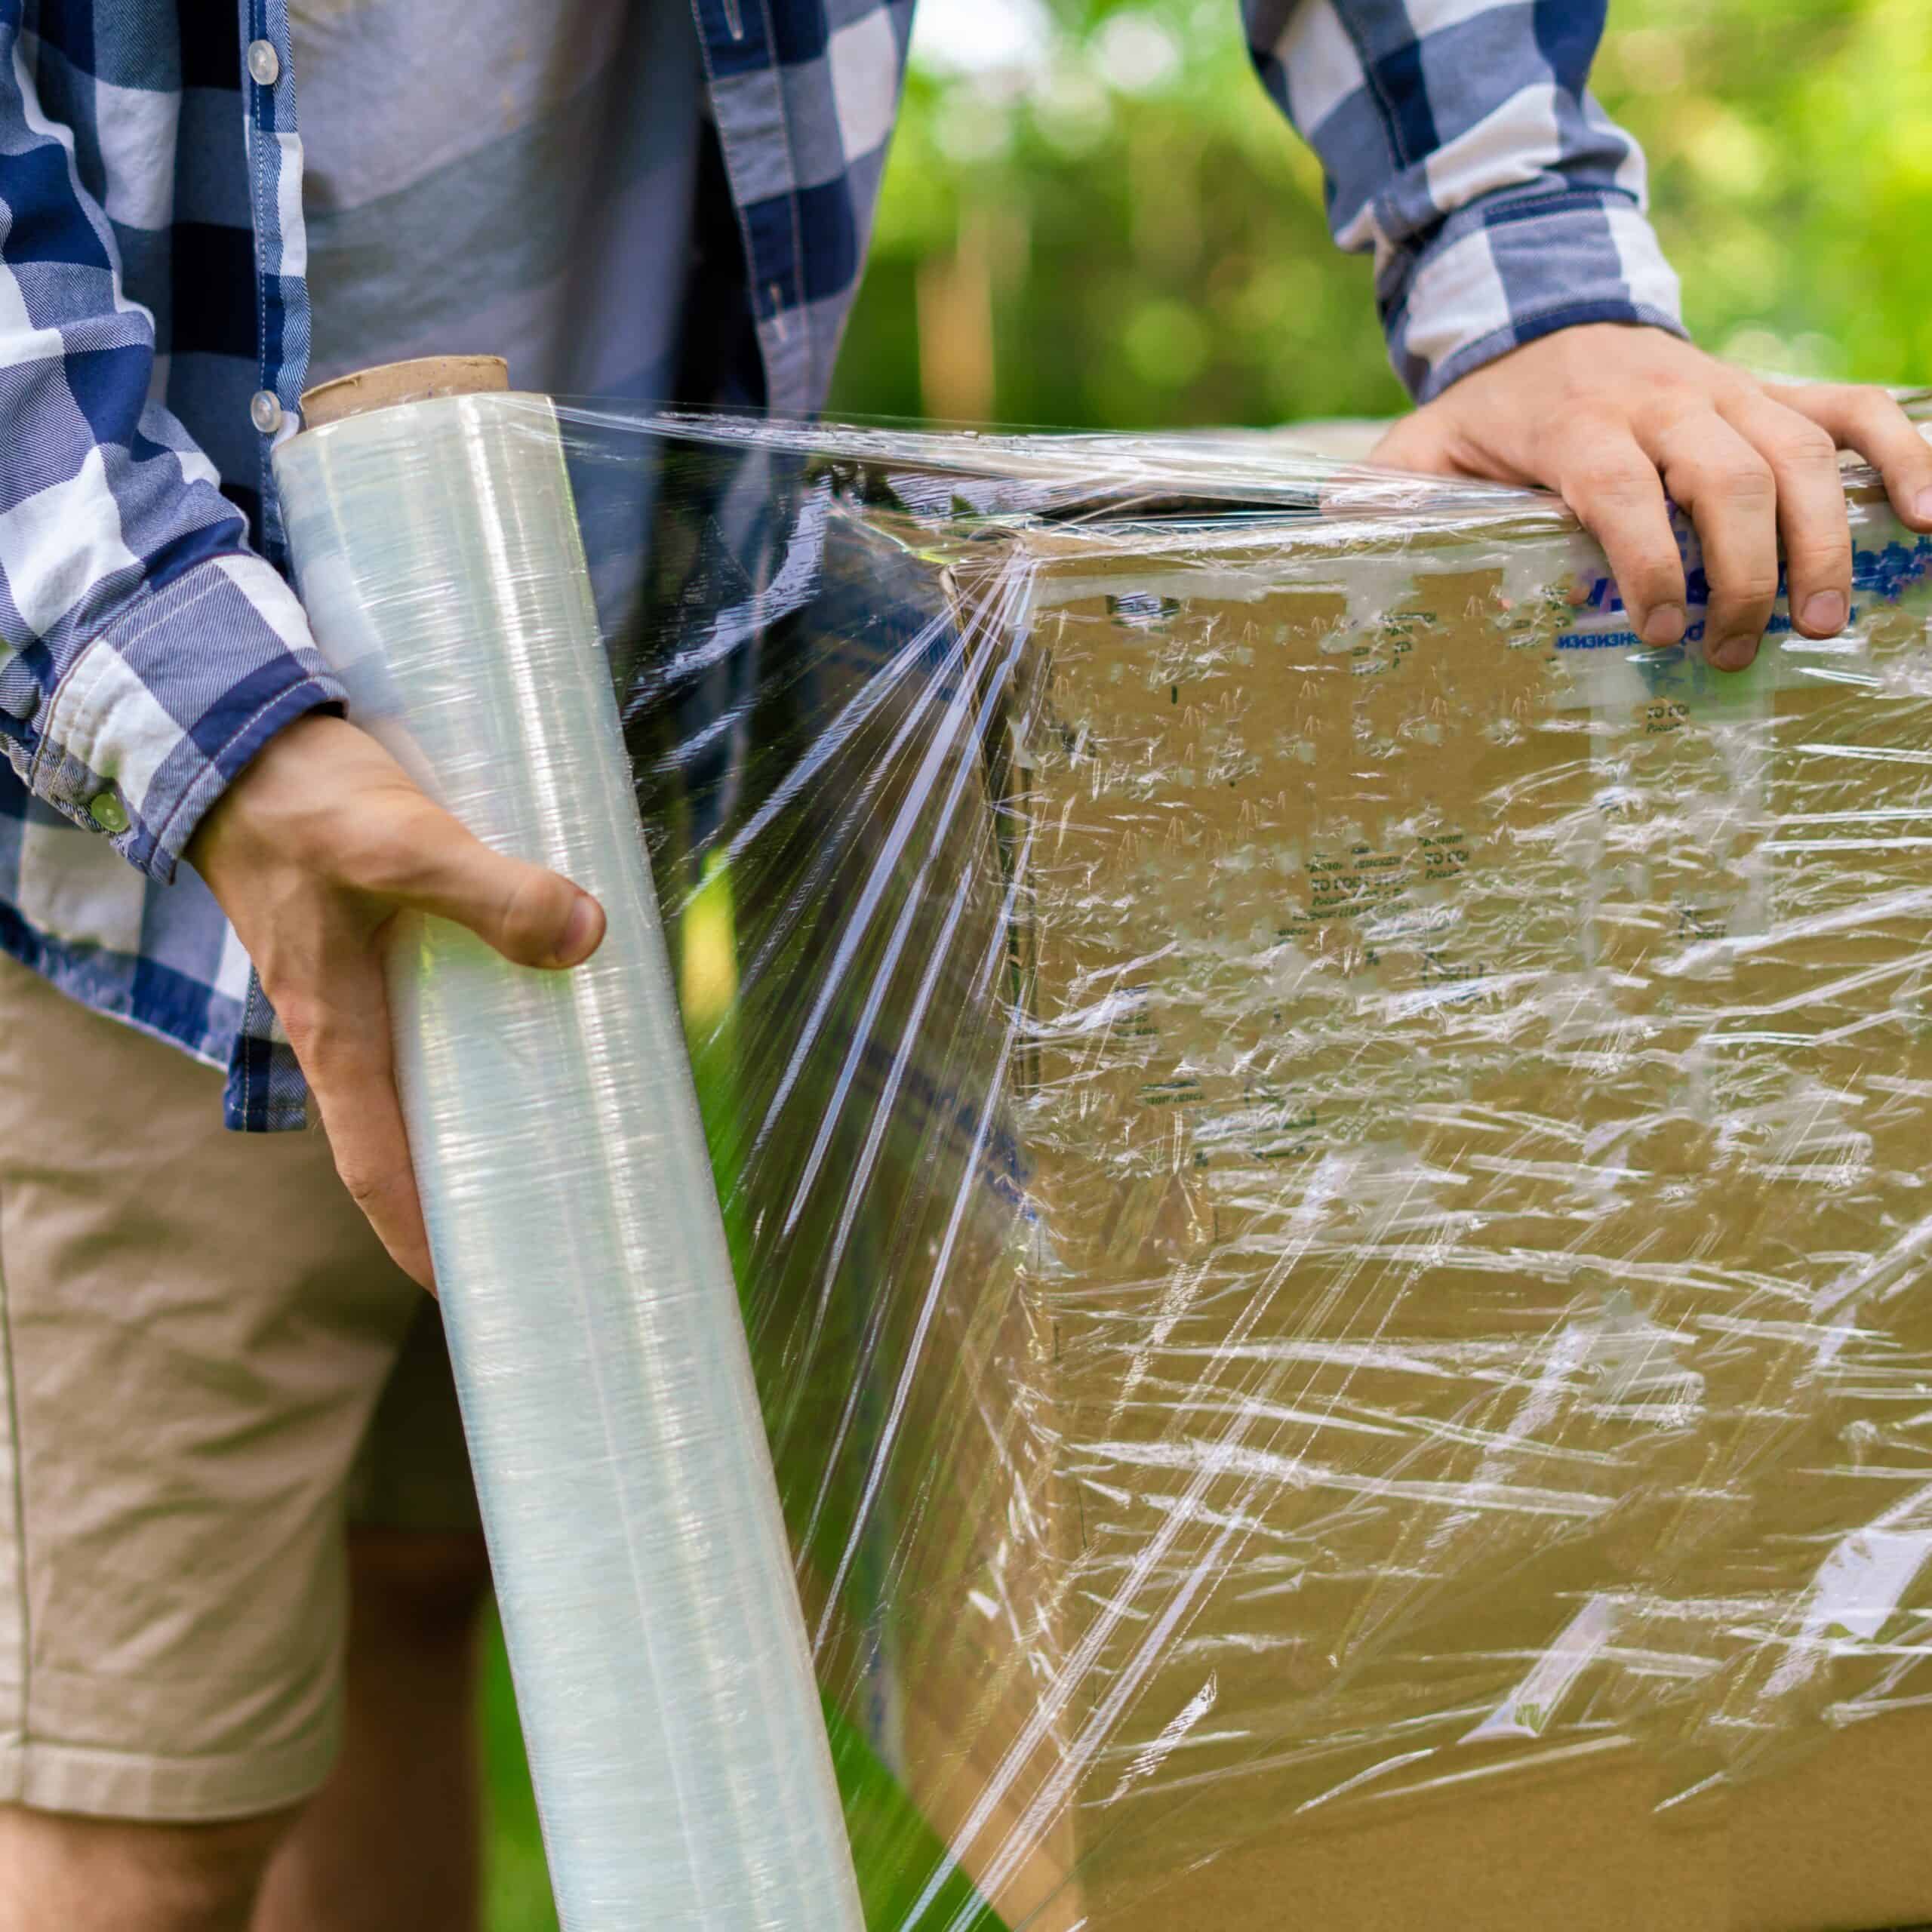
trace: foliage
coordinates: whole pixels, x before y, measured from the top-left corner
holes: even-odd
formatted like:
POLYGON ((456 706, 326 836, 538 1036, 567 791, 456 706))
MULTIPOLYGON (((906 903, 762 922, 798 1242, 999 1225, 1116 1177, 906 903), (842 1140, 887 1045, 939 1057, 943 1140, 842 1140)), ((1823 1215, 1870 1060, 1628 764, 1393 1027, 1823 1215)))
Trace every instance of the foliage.
MULTIPOLYGON (((943 32, 923 34, 880 212, 872 266, 853 325, 834 408, 852 412, 1106 426, 1240 422, 1394 411, 1404 401, 1383 361, 1367 262, 1340 257, 1326 237, 1319 170, 1260 90, 1242 43, 1236 0, 921 0, 943 32), (1026 26, 1008 59, 974 64, 974 21, 1026 26)), ((1615 0, 1597 91, 1647 147, 1657 223, 1685 284, 1687 312, 1700 340, 1758 367, 1899 382, 1932 375, 1932 257, 1915 243, 1932 228, 1932 9, 1910 0, 1615 0)))

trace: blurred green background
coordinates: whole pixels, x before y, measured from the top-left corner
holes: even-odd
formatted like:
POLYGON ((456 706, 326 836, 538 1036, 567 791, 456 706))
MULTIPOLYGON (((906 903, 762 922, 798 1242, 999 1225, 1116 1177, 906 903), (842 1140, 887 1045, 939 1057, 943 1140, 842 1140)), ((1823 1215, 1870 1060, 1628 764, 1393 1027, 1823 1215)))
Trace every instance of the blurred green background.
MULTIPOLYGON (((1327 240, 1318 170, 1262 94, 1246 60, 1235 0, 921 0, 913 73, 881 208, 871 267, 848 337, 832 408, 839 412, 1112 429, 1393 414, 1404 401, 1385 362, 1366 261, 1340 257, 1327 240)), ((1684 281, 1688 320, 1704 344, 1755 367, 1806 375, 1901 383, 1932 377, 1932 9, 1924 0, 1614 0, 1596 89, 1650 154, 1655 220, 1684 281)), ((555 1925, 509 1690, 494 1643, 485 1720, 492 1794, 490 1932, 552 1932, 555 1925)))
MULTIPOLYGON (((1318 171, 1251 76, 1234 1, 924 0, 917 62, 883 201, 870 273, 849 337, 834 407, 850 411, 1106 427, 1392 413, 1404 399, 1383 361, 1366 261, 1339 257, 1326 239, 1318 171)), ((1703 343, 1753 364, 1807 374, 1903 382, 1932 374, 1932 258, 1922 245, 1932 214, 1932 10, 1921 0, 1614 0, 1597 91, 1650 154, 1657 226, 1684 281, 1689 319, 1703 343)))

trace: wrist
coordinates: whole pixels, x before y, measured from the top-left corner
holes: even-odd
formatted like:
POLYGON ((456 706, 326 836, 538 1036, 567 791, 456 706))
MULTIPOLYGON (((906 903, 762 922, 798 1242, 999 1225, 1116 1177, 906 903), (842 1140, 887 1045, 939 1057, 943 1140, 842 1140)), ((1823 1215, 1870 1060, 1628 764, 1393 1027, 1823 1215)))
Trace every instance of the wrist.
POLYGON ((308 840, 303 823, 331 805, 338 788, 335 777, 344 766, 352 766, 363 748, 376 749, 364 734, 334 711, 317 709, 293 719, 263 745, 205 812, 183 854, 211 885, 233 859, 275 855, 299 861, 308 840))

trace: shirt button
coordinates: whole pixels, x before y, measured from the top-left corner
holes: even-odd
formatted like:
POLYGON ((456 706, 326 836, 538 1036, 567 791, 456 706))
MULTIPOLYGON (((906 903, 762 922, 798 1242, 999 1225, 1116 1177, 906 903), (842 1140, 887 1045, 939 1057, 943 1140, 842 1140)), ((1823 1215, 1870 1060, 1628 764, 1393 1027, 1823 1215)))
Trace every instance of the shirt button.
POLYGON ((257 392, 251 399, 250 415, 254 427, 263 434, 272 434, 281 426, 283 413, 278 399, 272 392, 265 389, 257 392))
POLYGON ((88 810, 91 817, 102 830, 111 835, 117 835, 127 830, 130 822, 127 810, 119 798, 111 792, 103 792, 89 801, 88 810))
POLYGON ((250 43, 246 51, 246 64, 251 78, 263 87, 272 87, 279 78, 280 60, 274 45, 265 39, 257 39, 250 43))

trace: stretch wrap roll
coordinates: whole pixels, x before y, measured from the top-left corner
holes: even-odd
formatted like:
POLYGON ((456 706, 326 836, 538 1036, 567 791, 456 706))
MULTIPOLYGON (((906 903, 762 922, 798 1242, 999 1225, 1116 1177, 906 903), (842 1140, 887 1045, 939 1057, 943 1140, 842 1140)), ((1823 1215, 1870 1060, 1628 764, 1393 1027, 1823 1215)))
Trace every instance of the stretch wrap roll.
POLYGON ((400 1085, 563 1925, 571 1932, 832 1931, 860 1925, 860 1904, 655 898, 555 420, 529 398, 469 394, 403 404, 306 430, 275 459, 300 586, 321 650, 349 689, 352 718, 381 740, 426 789, 493 847, 556 869, 598 896, 610 923, 599 953, 568 975, 518 968, 451 924, 413 918, 395 934, 389 974, 400 1085))

